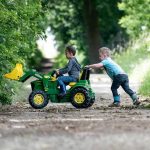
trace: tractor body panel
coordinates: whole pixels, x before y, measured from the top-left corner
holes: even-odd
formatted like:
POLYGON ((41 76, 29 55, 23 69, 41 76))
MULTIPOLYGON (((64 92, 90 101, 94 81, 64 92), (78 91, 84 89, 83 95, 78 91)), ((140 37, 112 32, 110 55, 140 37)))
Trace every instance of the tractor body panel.
POLYGON ((73 86, 68 90, 67 89, 67 93, 66 96, 62 99, 61 99, 58 101, 62 103, 63 102, 70 102, 70 97, 71 91, 72 91, 77 88, 80 87, 81 87, 87 90, 88 91, 91 98, 95 98, 95 93, 93 92, 91 87, 89 83, 91 83, 87 80, 81 80, 79 81, 73 86))
POLYGON ((59 90, 57 83, 58 85, 57 80, 51 80, 49 76, 45 76, 41 79, 43 80, 36 80, 31 82, 32 91, 38 90, 42 90, 43 91, 47 94, 50 101, 54 103, 61 103, 70 102, 70 97, 71 91, 72 91, 76 88, 81 87, 85 89, 89 92, 90 97, 93 98, 95 97, 95 93, 93 92, 91 87, 90 82, 89 80, 80 80, 73 86, 69 89, 68 88, 67 93, 65 97, 61 98, 58 97, 59 92, 60 94, 60 88, 59 90))
POLYGON ((60 101, 58 100, 57 96, 59 93, 59 89, 57 87, 57 79, 56 81, 52 81, 49 79, 43 78, 43 80, 39 80, 33 81, 31 83, 32 91, 40 90, 44 91, 47 95, 50 101, 52 102, 56 102, 56 103, 60 101))

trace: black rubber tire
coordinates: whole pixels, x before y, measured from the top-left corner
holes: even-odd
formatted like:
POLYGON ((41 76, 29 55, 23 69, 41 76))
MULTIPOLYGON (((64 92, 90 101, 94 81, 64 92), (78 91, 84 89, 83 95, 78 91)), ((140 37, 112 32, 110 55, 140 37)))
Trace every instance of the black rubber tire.
POLYGON ((91 99, 89 105, 86 107, 91 107, 94 103, 95 101, 95 97, 91 99))
POLYGON ((29 103, 33 108, 37 109, 41 109, 45 107, 45 105, 46 107, 49 101, 47 95, 44 91, 38 90, 35 91, 32 91, 30 95, 29 96, 29 100, 28 98, 29 102, 29 103), (37 94, 39 94, 43 96, 44 100, 42 104, 38 105, 34 103, 34 96, 37 94))
POLYGON ((71 96, 70 97, 72 105, 77 108, 87 108, 87 107, 90 103, 90 98, 89 94, 87 90, 81 87, 80 87, 73 89, 71 92, 71 96), (77 93, 81 93, 84 94, 85 98, 84 102, 79 104, 80 103, 76 103, 74 97, 77 93))

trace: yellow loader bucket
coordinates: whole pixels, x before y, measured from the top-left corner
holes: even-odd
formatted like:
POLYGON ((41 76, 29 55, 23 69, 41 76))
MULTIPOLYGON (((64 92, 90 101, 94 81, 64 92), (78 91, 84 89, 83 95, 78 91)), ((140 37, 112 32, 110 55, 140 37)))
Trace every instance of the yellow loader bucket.
POLYGON ((20 63, 16 64, 16 66, 11 72, 4 75, 5 78, 8 78, 14 80, 19 80, 20 78, 21 76, 22 78, 23 73, 22 64, 18 64, 20 63))

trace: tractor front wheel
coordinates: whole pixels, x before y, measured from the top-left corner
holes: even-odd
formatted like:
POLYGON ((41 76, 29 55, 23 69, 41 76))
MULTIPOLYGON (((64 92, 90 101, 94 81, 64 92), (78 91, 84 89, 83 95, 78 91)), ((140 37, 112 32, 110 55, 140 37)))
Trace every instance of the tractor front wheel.
POLYGON ((45 107, 48 103, 49 102, 48 99, 47 95, 44 91, 38 90, 36 91, 32 91, 32 92, 29 97, 29 102, 32 107, 36 109, 41 109, 45 107))
POLYGON ((73 89, 73 91, 71 93, 71 102, 74 107, 79 108, 87 108, 87 107, 90 103, 90 98, 89 94, 87 90, 81 87, 80 87, 73 89))

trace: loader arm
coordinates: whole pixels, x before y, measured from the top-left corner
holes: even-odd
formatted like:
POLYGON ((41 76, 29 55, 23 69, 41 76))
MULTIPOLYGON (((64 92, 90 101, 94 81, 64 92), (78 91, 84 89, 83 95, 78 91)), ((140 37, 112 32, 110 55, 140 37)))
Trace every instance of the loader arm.
POLYGON ((28 79, 33 76, 34 77, 41 80, 43 77, 43 75, 39 73, 35 70, 31 69, 31 70, 24 72, 23 71, 22 64, 16 64, 15 68, 9 73, 5 74, 4 77, 12 80, 16 80, 22 82, 24 82, 28 79))
POLYGON ((19 79, 20 82, 24 82, 30 78, 30 77, 34 77, 41 80, 43 78, 42 74, 41 74, 34 70, 30 70, 26 72, 25 72, 23 76, 19 79))

